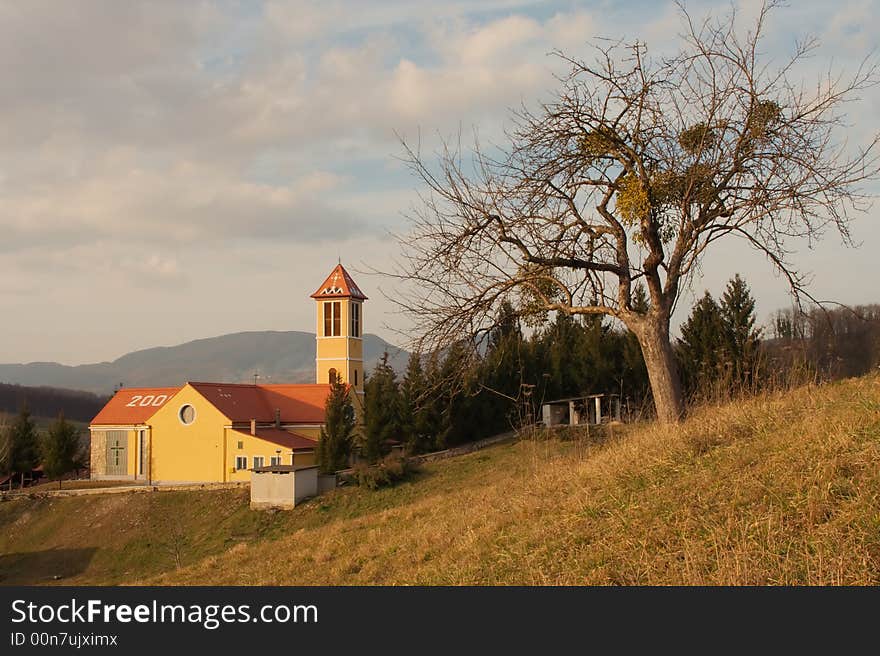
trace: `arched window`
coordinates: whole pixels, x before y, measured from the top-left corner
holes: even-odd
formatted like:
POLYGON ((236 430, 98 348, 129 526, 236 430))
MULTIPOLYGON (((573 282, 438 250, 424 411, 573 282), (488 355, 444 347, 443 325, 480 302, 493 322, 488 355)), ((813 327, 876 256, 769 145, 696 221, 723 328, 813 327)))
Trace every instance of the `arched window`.
POLYGON ((329 384, 333 384, 336 382, 338 374, 337 375, 337 371, 334 367, 329 370, 328 376, 329 380, 329 384))

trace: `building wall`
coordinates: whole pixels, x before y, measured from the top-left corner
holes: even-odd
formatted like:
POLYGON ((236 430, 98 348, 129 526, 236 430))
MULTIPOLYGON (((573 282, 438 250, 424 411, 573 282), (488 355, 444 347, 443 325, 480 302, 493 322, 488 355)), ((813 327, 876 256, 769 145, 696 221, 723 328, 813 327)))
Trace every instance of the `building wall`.
POLYGON ((281 455, 281 464, 314 465, 314 452, 310 453, 303 452, 295 454, 291 463, 290 450, 252 435, 226 428, 226 456, 225 471, 226 481, 236 482, 237 481, 244 482, 252 480, 250 470, 253 466, 253 456, 264 456, 264 465, 272 464, 270 458, 277 455, 281 455), (244 456, 248 459, 246 469, 240 470, 235 468, 235 461, 237 456, 244 456), (279 449, 281 453, 277 453, 279 449))
MULTIPOLYGON (((316 304, 316 328, 317 342, 316 383, 325 384, 329 382, 329 372, 331 368, 336 369, 343 382, 354 385, 357 389, 362 390, 364 373, 363 360, 363 342, 361 338, 351 337, 350 309, 351 299, 335 299, 331 300, 319 300, 316 304), (324 303, 339 302, 341 311, 340 336, 324 337, 324 303)), ((364 334, 364 304, 360 303, 361 308, 360 321, 360 335, 364 334)))
POLYGON ((298 465, 307 465, 311 466, 316 464, 316 452, 299 452, 294 455, 294 460, 293 464, 298 465))
POLYGON ((90 431, 90 478, 95 479, 100 478, 106 470, 106 433, 99 429, 90 431))
POLYGON ((318 471, 316 467, 309 469, 305 469, 294 472, 295 478, 295 504, 318 495, 318 483, 317 479, 318 471))
POLYGON ((123 480, 135 478, 137 462, 137 431, 134 426, 90 426, 90 478, 98 480, 104 479, 109 480, 123 480), (124 431, 126 435, 126 474, 120 475, 107 473, 107 431, 124 431))
POLYGON ((267 508, 272 507, 291 508, 295 506, 295 472, 283 473, 266 473, 251 473, 249 479, 251 483, 250 490, 250 496, 251 506, 255 508, 267 508))
POLYGON ((186 385, 150 419, 149 423, 152 427, 151 479, 155 482, 223 482, 223 446, 224 426, 231 422, 190 385, 186 385), (195 408, 195 420, 189 425, 185 425, 179 418, 180 407, 189 404, 195 408))

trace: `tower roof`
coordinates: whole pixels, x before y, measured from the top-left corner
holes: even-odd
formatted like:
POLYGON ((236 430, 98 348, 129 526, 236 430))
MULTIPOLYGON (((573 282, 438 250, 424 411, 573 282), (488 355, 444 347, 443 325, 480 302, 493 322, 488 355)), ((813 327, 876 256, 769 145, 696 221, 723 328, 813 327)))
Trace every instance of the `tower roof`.
POLYGON ((329 276, 319 288, 311 297, 316 299, 331 298, 350 298, 362 300, 368 300, 353 280, 350 275, 340 263, 333 270, 329 276))

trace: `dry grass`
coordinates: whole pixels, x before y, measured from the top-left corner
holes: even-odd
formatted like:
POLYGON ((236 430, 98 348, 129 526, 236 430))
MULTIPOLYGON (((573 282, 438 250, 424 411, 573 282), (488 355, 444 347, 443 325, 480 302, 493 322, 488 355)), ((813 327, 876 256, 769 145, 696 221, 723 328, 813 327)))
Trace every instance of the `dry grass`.
MULTIPOLYGON (((130 516, 128 523, 107 534, 77 534, 58 525, 59 510, 84 507, 81 517, 110 517, 101 504, 124 502, 89 499, 30 500, 0 504, 1 548, 25 553, 29 545, 49 543, 76 550, 92 545, 97 550, 89 565, 63 583, 258 584, 880 584, 880 377, 874 376, 699 410, 680 427, 630 426, 607 439, 523 441, 428 465, 415 481, 375 492, 345 488, 285 513, 249 512, 243 491, 170 492, 157 495, 115 495, 127 500, 118 510, 130 516), (176 528, 161 527, 157 538, 154 521, 176 507, 176 528), (163 498, 161 509, 142 508, 147 498, 163 498), (171 560, 172 532, 183 546, 171 560)), ((9 564, 7 577, 21 569, 9 564)))
POLYGON ((880 584, 880 378, 875 376, 696 411, 682 427, 646 426, 605 444, 526 442, 468 456, 436 470, 435 492, 401 505, 295 532, 276 541, 239 546, 150 583, 317 584, 880 584), (482 463, 463 478, 455 469, 467 461, 482 463))

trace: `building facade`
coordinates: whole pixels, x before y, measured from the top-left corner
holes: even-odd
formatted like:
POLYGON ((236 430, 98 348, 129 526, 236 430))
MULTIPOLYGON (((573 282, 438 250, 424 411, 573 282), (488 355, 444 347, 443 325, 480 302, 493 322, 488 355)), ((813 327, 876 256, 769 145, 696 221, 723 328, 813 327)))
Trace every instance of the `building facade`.
POLYGON ((252 468, 274 465, 314 465, 317 444, 324 421, 325 403, 331 389, 330 378, 336 376, 353 390, 352 400, 359 417, 363 406, 363 302, 367 299, 340 263, 313 296, 317 304, 316 384, 265 385, 228 383, 188 382, 177 387, 119 389, 90 424, 91 448, 91 475, 93 479, 128 480, 152 484, 249 481, 252 468))

